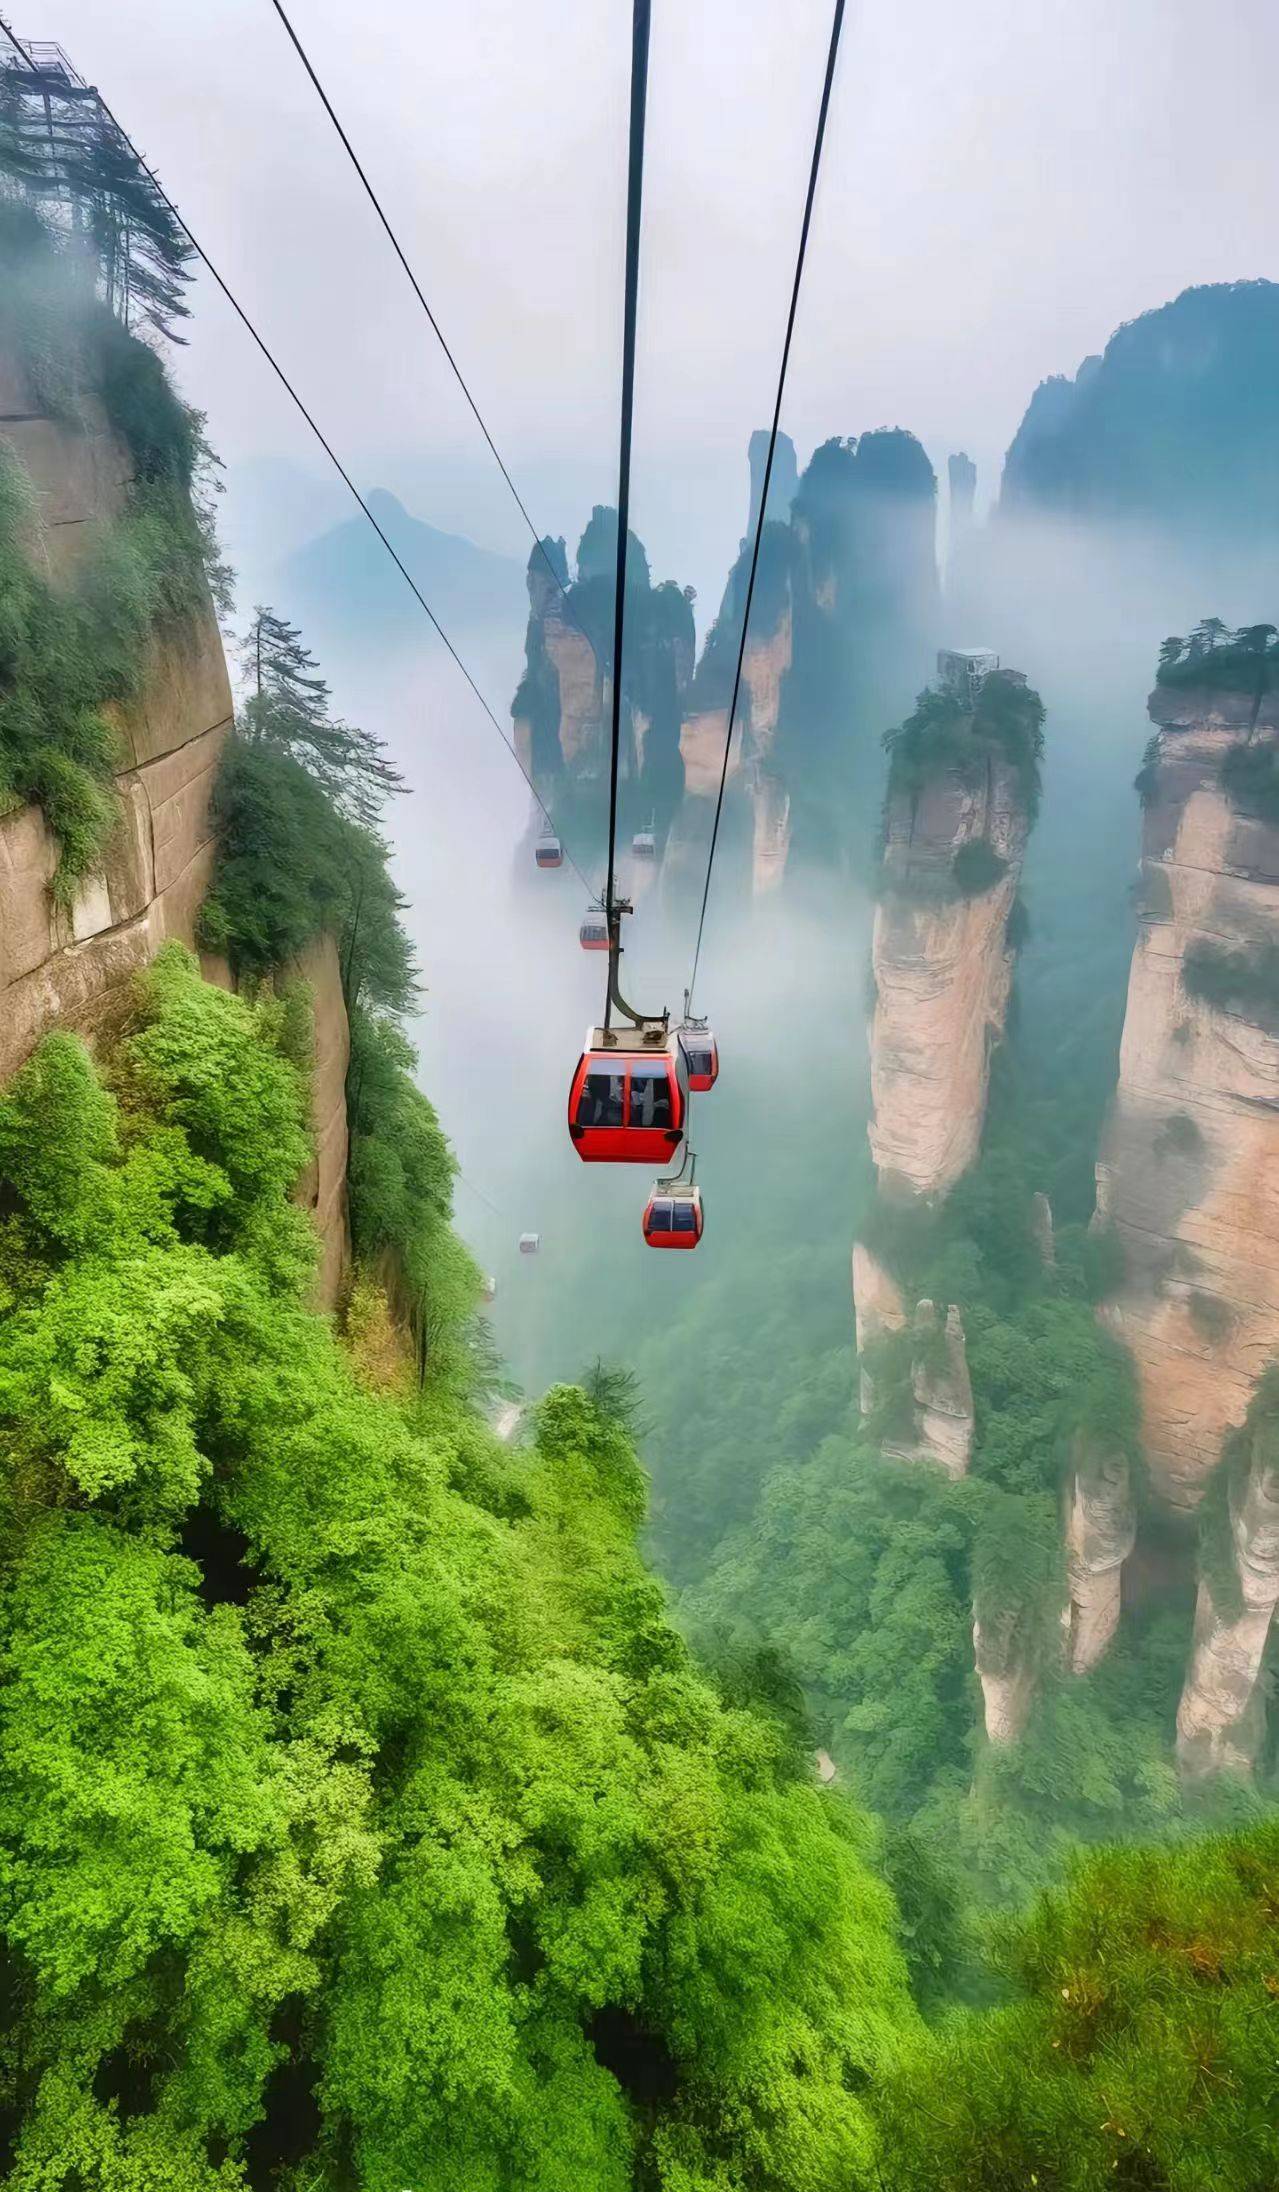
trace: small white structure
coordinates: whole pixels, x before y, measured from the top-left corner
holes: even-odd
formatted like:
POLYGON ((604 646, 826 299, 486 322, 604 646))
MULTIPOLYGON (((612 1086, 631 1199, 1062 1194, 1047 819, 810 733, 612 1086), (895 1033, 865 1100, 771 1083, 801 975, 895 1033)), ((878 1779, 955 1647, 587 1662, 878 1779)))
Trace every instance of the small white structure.
POLYGON ((496 1298, 498 1289, 496 1276, 489 1275, 484 1278, 482 1286, 482 1298, 487 1303, 492 1303, 496 1298))
POLYGON ((937 658, 938 681, 943 690, 952 694, 967 708, 975 704, 986 677, 1000 668, 1000 657, 987 648, 964 648, 951 650, 939 650, 937 658))
POLYGON ((520 1235, 518 1244, 520 1255, 536 1255, 540 1249, 540 1232, 525 1232, 520 1235))

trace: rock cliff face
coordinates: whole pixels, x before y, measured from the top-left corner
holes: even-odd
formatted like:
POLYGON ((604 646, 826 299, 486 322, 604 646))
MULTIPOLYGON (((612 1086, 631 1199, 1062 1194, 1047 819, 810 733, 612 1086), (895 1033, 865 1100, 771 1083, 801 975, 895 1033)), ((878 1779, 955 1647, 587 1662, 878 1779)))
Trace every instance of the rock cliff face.
MULTIPOLYGON (((68 1027, 91 1039, 127 1012, 133 978, 170 938, 195 949, 197 915, 211 877, 214 853, 209 801, 221 749, 231 725, 233 698, 212 605, 152 637, 138 699, 111 711, 122 763, 114 781, 120 809, 99 873, 86 879, 68 913, 59 909, 49 891, 59 852, 39 810, 30 806, 0 817, 0 1083, 11 1075, 51 1027, 68 1027)), ((69 577, 96 527, 110 523, 123 509, 132 472, 126 450, 110 430, 97 397, 81 395, 74 424, 44 416, 12 358, 0 357, 0 437, 23 463, 41 522, 31 546, 55 584, 69 577)), ((299 1192, 317 1217, 324 1247, 318 1294, 323 1307, 334 1305, 349 1255, 345 1208, 347 1028, 335 948, 325 942, 295 970, 313 985, 315 1018, 315 1157, 299 1192)), ((226 963, 204 957, 206 976, 230 985, 226 963)))
MULTIPOLYGON (((55 907, 48 891, 58 852, 39 812, 32 807, 0 818, 0 1078, 12 1073, 51 1025, 67 1024, 89 1034, 124 1003, 131 977, 172 936, 193 947, 195 917, 210 876, 213 850, 208 818, 209 792, 233 709, 219 633, 210 609, 153 640, 141 700, 114 713, 123 765, 116 779, 121 811, 100 872, 86 882, 67 916, 55 907)), ((0 435, 20 460, 31 483, 41 522, 33 548, 55 583, 69 574, 95 527, 120 514, 132 472, 126 450, 110 431, 96 397, 84 396, 76 425, 43 416, 12 359, 0 370, 0 435)))
MULTIPOLYGON (((750 884, 753 895, 767 895, 784 879, 790 838, 790 795, 773 757, 784 679, 792 660, 792 618, 789 585, 784 581, 770 615, 753 612, 726 780, 726 812, 748 818, 735 834, 743 844, 749 840, 750 884)), ((733 667, 726 645, 718 676, 707 677, 709 655, 700 667, 680 729, 680 754, 683 767, 683 800, 668 840, 667 889, 676 890, 700 880, 723 768, 733 667), (724 687, 721 704, 697 706, 699 697, 718 697, 724 687)), ((734 618, 733 649, 740 628, 734 618)))
POLYGON ((935 1460, 955 1480, 967 1473, 974 1429, 973 1393, 967 1363, 964 1331, 959 1310, 953 1303, 942 1315, 932 1301, 922 1298, 909 1316, 902 1290, 883 1263, 864 1243, 855 1243, 852 1264, 857 1346, 861 1367, 860 1403, 863 1416, 870 1416, 877 1405, 875 1358, 878 1343, 908 1330, 910 1334, 901 1430, 884 1435, 881 1450, 902 1460, 935 1460))
POLYGON ((981 737, 980 715, 959 719, 959 765, 944 764, 891 786, 886 807, 882 894, 875 916, 872 950, 875 1003, 871 1033, 871 1149, 882 1188, 919 1197, 944 1196, 973 1161, 981 1144, 992 1052, 1003 1032, 1014 964, 1008 933, 1030 822, 1024 781, 1016 766, 997 751, 984 751, 976 768, 963 757, 963 741, 981 737))
MULTIPOLYGON (((978 1156, 985 1118, 991 1050, 1003 1034, 1014 960, 1011 920, 1037 792, 1043 709, 1018 672, 995 671, 973 696, 941 691, 922 695, 914 714, 891 739, 881 883, 872 947, 875 1000, 870 1036, 872 1111, 868 1134, 882 1198, 889 1203, 940 1202, 978 1156)), ((955 1479, 967 1472, 974 1434, 974 1408, 960 1308, 921 1300, 909 1317, 901 1286, 879 1255, 860 1242, 853 1250, 853 1288, 863 1417, 880 1424, 884 1450, 907 1460, 935 1460, 955 1479), (877 1386, 886 1360, 894 1373, 890 1415, 906 1414, 905 1436, 885 1416, 877 1386)), ((1033 1694, 1034 1669, 1022 1663, 1019 1624, 987 1617, 974 1624, 974 1646, 989 1741, 1008 1744, 1021 1733, 1033 1694)), ((1036 1216, 1042 1254, 1052 1259, 1051 1214, 1046 1204, 1036 1216)))
POLYGON ((1174 1512, 1191 1512, 1220 1456, 1225 1432, 1240 1424, 1263 1369, 1279 1348, 1279 867, 1279 827, 1248 794, 1279 741, 1279 697, 1160 686, 1149 706, 1158 729, 1147 757, 1139 936, 1133 956, 1116 1097, 1098 1168, 1098 1223, 1111 1229, 1122 1258, 1123 1278, 1103 1314, 1134 1356, 1141 1391, 1144 1444, 1153 1491, 1174 1512))
POLYGON ((1136 1543, 1136 1513, 1128 1455, 1120 1449, 1099 1449, 1080 1432, 1075 1439, 1066 1480, 1063 1530, 1067 1571, 1066 1642, 1067 1662, 1072 1672, 1085 1674, 1100 1662, 1117 1630, 1120 1616, 1122 1567, 1136 1543))
POLYGON ((1279 1378, 1272 1370, 1252 1408, 1246 1427, 1232 1438, 1199 1590, 1191 1658, 1177 1720, 1178 1750, 1183 1770, 1194 1777, 1222 1770, 1250 1770, 1264 1730, 1263 1660, 1279 1591, 1279 1448, 1275 1436, 1279 1378))
MULTIPOLYGON (((613 582, 617 514, 598 505, 579 543, 576 572, 571 575, 563 540, 545 540, 530 556, 527 577, 529 600, 525 671, 512 703, 513 737, 518 757, 579 859, 595 860, 605 836, 612 695, 613 582)), ((662 844, 684 789, 679 749, 681 717, 693 670, 695 638, 691 598, 674 581, 652 586, 643 548, 632 534, 628 554, 620 807, 623 837, 651 827, 662 844)), ((624 865, 624 879, 633 896, 651 876, 651 864, 635 863, 634 874, 624 865)), ((545 825, 539 811, 534 811, 533 835, 545 825)))

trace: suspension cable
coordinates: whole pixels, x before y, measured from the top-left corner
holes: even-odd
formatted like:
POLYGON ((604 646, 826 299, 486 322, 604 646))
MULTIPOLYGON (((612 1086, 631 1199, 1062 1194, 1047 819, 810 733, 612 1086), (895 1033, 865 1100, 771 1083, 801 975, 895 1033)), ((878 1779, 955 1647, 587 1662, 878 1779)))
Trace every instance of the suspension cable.
POLYGON ((686 996, 686 1015, 689 1011, 696 982, 721 819, 752 604, 768 501, 787 372, 805 261, 844 12, 845 0, 835 0, 831 34, 812 156, 758 512, 752 546, 717 798, 690 979, 686 996))
POLYGON ((355 171, 423 311, 515 503, 533 539, 536 550, 565 602, 569 601, 567 589, 524 502, 415 273, 324 86, 281 0, 270 1, 355 171))
POLYGON ((615 889, 617 815, 621 736, 623 652, 638 292, 650 14, 650 0, 633 0, 626 247, 615 585, 607 875, 605 905, 609 929, 609 979, 604 1024, 607 1029, 613 1002, 629 1013, 617 991, 620 950, 620 912, 615 889))
MULTIPOLYGON (((553 818, 516 749, 467 666, 361 492, 287 374, 159 180, 99 92, 102 111, 183 232, 194 251, 292 401, 387 552, 520 771, 550 832, 558 835, 553 818)), ((0 27, 33 72, 39 74, 31 57, 0 17, 0 27)), ((565 844, 565 855, 590 897, 594 896, 591 885, 565 844)))

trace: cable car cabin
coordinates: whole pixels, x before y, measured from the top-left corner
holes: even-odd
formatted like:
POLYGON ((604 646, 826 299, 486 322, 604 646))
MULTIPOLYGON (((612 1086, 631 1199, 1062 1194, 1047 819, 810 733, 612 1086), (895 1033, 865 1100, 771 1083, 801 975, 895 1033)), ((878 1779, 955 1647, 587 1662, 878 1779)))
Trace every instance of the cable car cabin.
POLYGON ((696 1248, 703 1236, 704 1218, 700 1190, 694 1185, 658 1180, 651 1191, 643 1216, 643 1232, 647 1244, 658 1249, 685 1250, 696 1248))
POLYGON ((684 1136, 688 1111, 688 1077, 685 1056, 675 1035, 633 1027, 611 1029, 607 1041, 602 1027, 588 1030, 586 1046, 573 1077, 568 1102, 569 1134, 582 1161, 668 1165, 684 1136))
POLYGON ((687 1063, 689 1090, 698 1093, 709 1092, 715 1084, 719 1069, 718 1048, 714 1034, 706 1026, 689 1026, 679 1030, 679 1038, 687 1063))
POLYGON ((520 1255, 536 1255, 540 1249, 540 1234, 536 1232, 525 1232, 520 1235, 518 1244, 520 1255))
POLYGON ((601 907, 593 906, 588 908, 582 919, 579 930, 579 942, 584 951, 606 952, 609 948, 609 936, 607 918, 601 907))
POLYGON ((650 828, 636 833, 632 841, 632 854, 637 861, 652 862, 656 857, 656 841, 655 834, 650 828))
POLYGON ((557 869, 562 866, 564 857, 562 842, 554 832, 546 831, 536 840, 534 851, 535 864, 540 869, 557 869))

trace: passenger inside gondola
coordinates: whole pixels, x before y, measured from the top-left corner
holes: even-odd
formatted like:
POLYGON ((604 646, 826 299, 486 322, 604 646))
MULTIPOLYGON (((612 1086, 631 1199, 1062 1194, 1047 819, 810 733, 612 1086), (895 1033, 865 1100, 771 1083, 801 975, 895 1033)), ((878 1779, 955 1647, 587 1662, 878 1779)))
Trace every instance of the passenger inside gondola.
POLYGON ((596 1128, 620 1128, 624 1125, 625 1063, 620 1061, 616 1069, 597 1069, 588 1073, 584 1081, 576 1113, 576 1122, 582 1126, 596 1128))
POLYGON ((666 1060, 636 1060, 632 1062, 630 1070, 630 1126, 663 1129, 671 1126, 671 1089, 666 1060))

